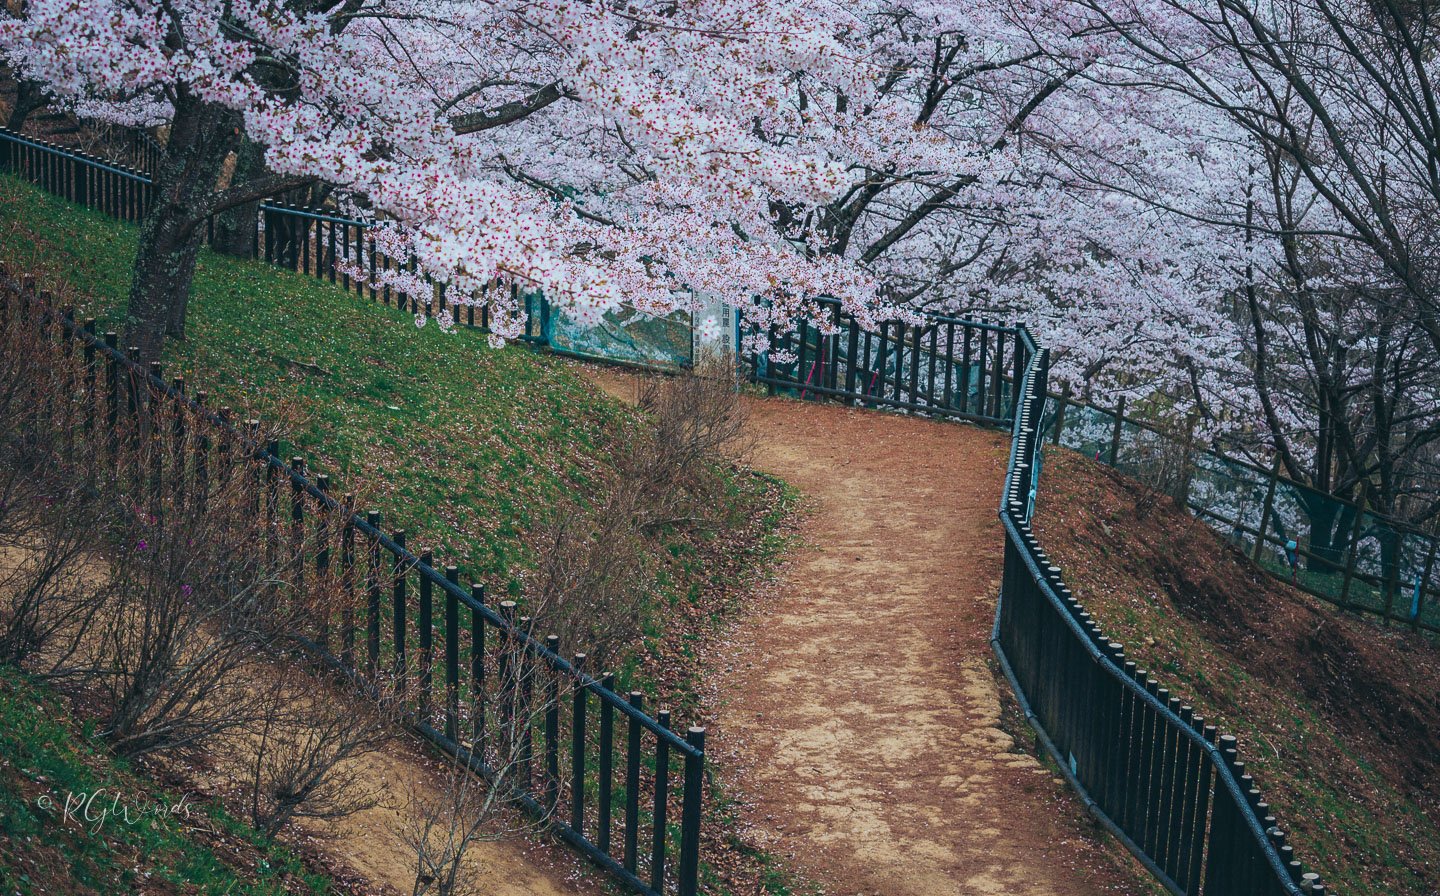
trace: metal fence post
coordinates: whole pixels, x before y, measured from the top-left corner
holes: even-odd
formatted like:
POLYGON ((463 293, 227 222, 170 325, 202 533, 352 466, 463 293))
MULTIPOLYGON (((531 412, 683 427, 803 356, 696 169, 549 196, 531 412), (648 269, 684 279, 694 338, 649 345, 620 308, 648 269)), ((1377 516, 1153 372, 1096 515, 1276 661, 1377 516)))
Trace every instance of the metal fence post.
POLYGON ((1360 536, 1367 504, 1367 494, 1363 489, 1357 506, 1350 536, 1346 566, 1339 603, 1346 609, 1354 609, 1349 598, 1358 557, 1358 543, 1360 536))
POLYGON ((1277 455, 1272 464, 1271 475, 1262 509, 1261 519, 1257 531, 1256 543, 1252 552, 1252 559, 1259 564, 1265 541, 1267 531, 1273 511, 1273 504, 1278 482, 1281 458, 1277 455))
POLYGON ((1066 410, 1070 400, 1071 392, 1071 384, 1067 381, 1057 401, 1057 413, 1051 437, 1051 443, 1059 446, 1064 427, 1066 410))
POLYGON ((1115 413, 1110 445, 1109 458, 1109 466, 1118 467, 1118 455, 1122 431, 1122 427, 1125 417, 1125 407, 1126 403, 1125 396, 1121 395, 1115 413))
POLYGON ((696 896, 698 886, 699 848, 700 844, 701 806, 703 791, 705 727, 692 727, 687 731, 686 742, 697 751, 686 755, 684 774, 684 796, 682 810, 682 835, 679 862, 679 896, 696 896))
POLYGON ((1430 579, 1435 567, 1435 562, 1437 555, 1437 547, 1440 547, 1440 538, 1435 533, 1432 526, 1432 533, 1430 537, 1430 546, 1423 572, 1418 584, 1410 621, 1412 630, 1418 630, 1424 606, 1425 594, 1429 587, 1430 579))
MULTIPOLYGON (((657 737, 653 802, 653 818, 651 872, 651 888, 657 892, 664 892, 664 883, 666 840, 666 816, 668 800, 669 742, 662 737, 657 737)), ((661 728, 668 731, 671 725, 670 711, 661 709, 657 715, 657 721, 661 728)))
MULTIPOLYGON (((417 632, 419 652, 418 686, 419 716, 428 723, 432 707, 433 671, 433 632, 434 626, 433 603, 433 588, 431 574, 427 571, 419 575, 417 632)), ((427 548, 420 555, 419 562, 429 570, 434 567, 433 552, 427 548)))
MULTIPOLYGON (((459 685, 459 605, 452 589, 446 589, 444 613, 446 712, 445 710, 445 725, 446 737, 458 742, 459 685)), ((445 568, 445 578, 450 585, 458 588, 458 567, 450 565, 445 568)))

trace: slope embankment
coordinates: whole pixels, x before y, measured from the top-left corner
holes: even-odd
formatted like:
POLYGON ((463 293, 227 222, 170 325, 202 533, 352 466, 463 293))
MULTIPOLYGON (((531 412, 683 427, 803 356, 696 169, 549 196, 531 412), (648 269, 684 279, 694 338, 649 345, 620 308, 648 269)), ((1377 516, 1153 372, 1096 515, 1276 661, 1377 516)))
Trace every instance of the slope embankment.
POLYGON ((1037 535, 1051 557, 1063 567, 1070 587, 1109 634, 1126 645, 1127 654, 1213 723, 1239 737, 1242 755, 1298 854, 1319 873, 1334 892, 1432 896, 1440 892, 1440 649, 1432 637, 1345 613, 1271 577, 1183 510, 1133 481, 1066 449, 1047 452, 1036 522, 1037 535))

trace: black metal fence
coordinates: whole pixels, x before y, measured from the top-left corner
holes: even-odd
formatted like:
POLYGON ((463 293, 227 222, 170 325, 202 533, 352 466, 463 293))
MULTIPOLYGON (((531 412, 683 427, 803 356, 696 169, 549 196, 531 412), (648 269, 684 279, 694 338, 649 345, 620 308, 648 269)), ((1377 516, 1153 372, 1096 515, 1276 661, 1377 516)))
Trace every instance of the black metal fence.
POLYGON ((1031 350, 1013 327, 932 315, 917 323, 886 321, 875 331, 865 330, 833 300, 821 304, 826 319, 821 323, 799 320, 794 333, 769 333, 773 347, 794 357, 787 363, 776 363, 764 354, 751 355, 747 362, 751 379, 767 386, 771 394, 781 393, 801 398, 835 398, 863 406, 893 408, 982 423, 1008 425, 1013 418, 1015 385, 1029 361, 1031 350))
POLYGON ((562 657, 558 638, 536 638, 534 624, 513 601, 489 603, 482 583, 463 587, 460 569, 440 563, 427 549, 410 550, 403 530, 385 530, 379 512, 354 513, 354 496, 340 495, 327 476, 310 477, 302 458, 283 460, 279 443, 262 436, 258 421, 235 422, 228 408, 211 408, 203 391, 190 395, 182 378, 165 381, 159 362, 144 370, 119 350, 118 338, 49 305, 44 296, 0 270, 0 330, 29 325, 51 340, 64 371, 62 385, 37 398, 46 417, 73 419, 69 437, 91 439, 107 462, 145 471, 128 501, 149 507, 150 496, 204 503, 226 477, 245 477, 254 493, 254 514, 268 544, 284 543, 282 555, 298 558, 290 574, 295 592, 319 583, 340 596, 307 631, 292 633, 322 660, 367 687, 398 691, 409 726, 478 773, 514 783, 513 799, 638 894, 693 896, 698 890, 706 730, 672 731, 669 711, 646 714, 642 692, 616 693, 613 674, 586 671, 584 654, 562 657))
MULTIPOLYGON (((389 271, 415 270, 412 261, 395 259, 379 249, 371 232, 373 222, 342 216, 329 209, 302 208, 277 202, 260 203, 254 219, 241 222, 249 237, 237 241, 249 247, 249 257, 341 286, 348 292, 416 314, 437 315, 448 310, 457 325, 490 331, 490 306, 447 302, 444 284, 435 284, 430 295, 403 294, 387 285, 375 286, 376 275, 389 271), (366 273, 366 277, 351 277, 349 269, 366 273)), ((140 222, 153 203, 153 185, 147 173, 78 151, 57 146, 0 128, 0 170, 19 176, 60 197, 124 221, 140 222)), ((520 338, 535 343, 546 343, 552 308, 539 292, 522 293, 517 285, 502 286, 528 313, 527 329, 520 338)), ((217 221, 213 215, 206 221, 204 242, 216 243, 217 221)))
POLYGON ((1050 561, 1029 527, 1042 464, 1042 414, 1047 393, 1049 356, 1021 333, 1033 353, 1020 379, 1020 405, 1013 431, 1012 451, 1000 513, 1006 536, 1002 587, 992 638, 993 647, 1029 721, 1071 785, 1083 795, 1092 814, 1112 831, 1169 891, 1186 896, 1255 896, 1328 892, 1314 872, 1305 872, 1240 757, 1235 736, 1221 734, 1146 671, 1127 659, 1123 645, 1110 639, 1064 585, 1061 569, 1050 561))
POLYGON ((1142 480, 1162 482, 1199 517, 1271 573, 1324 600, 1352 610, 1368 612, 1421 629, 1440 632, 1440 537, 1366 507, 1281 476, 1277 465, 1262 467, 1225 451, 1200 445, 1190 432, 1170 432, 1126 414, 1123 399, 1113 411, 1051 393, 1044 417, 1047 442, 1072 448, 1142 480), (1287 543, 1295 541, 1293 567, 1287 555, 1287 543))

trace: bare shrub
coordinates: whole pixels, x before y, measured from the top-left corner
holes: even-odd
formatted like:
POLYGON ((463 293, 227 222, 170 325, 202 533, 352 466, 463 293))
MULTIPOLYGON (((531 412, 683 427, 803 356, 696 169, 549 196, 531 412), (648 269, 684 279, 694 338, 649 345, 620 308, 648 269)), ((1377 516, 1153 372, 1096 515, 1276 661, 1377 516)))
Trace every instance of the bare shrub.
POLYGON ((648 378, 642 382, 638 403, 645 416, 630 440, 615 451, 615 476, 588 506, 567 501, 552 509, 531 532, 538 566, 526 581, 526 607, 545 631, 559 634, 562 643, 583 647, 603 667, 634 642, 643 622, 649 600, 647 558, 656 536, 668 528, 703 528, 717 525, 722 465, 738 463, 748 454, 744 407, 736 387, 735 371, 719 359, 711 358, 684 375, 648 378))
POLYGON ((64 667, 87 636, 102 604, 97 598, 93 570, 89 561, 97 534, 107 526, 107 515, 89 493, 72 483, 53 481, 38 483, 23 511, 8 515, 4 534, 0 534, 0 663, 39 666, 32 671, 51 672, 64 667))
POLYGON ((365 783, 359 774, 359 760, 383 748, 392 738, 400 718, 400 705, 391 692, 366 700, 346 688, 290 669, 273 669, 268 683, 262 686, 260 720, 248 729, 241 745, 246 751, 248 807, 253 826, 269 839, 295 818, 338 819, 379 804, 381 794, 365 783))
POLYGON ((107 526, 107 510, 77 471, 89 469, 94 461, 91 445, 80 431, 85 393, 73 343, 59 333, 57 319, 38 327, 36 316, 13 304, 0 319, 0 490, 0 662, 20 665, 47 651, 62 632, 74 642, 92 616, 94 600, 89 596, 82 563, 95 539, 107 526))
POLYGON ((716 354, 699 357, 693 370, 678 376, 642 380, 638 403, 648 422, 618 457, 619 477, 615 491, 625 493, 641 526, 647 530, 669 524, 709 525, 714 522, 709 506, 721 484, 716 469, 723 464, 744 463, 752 447, 747 436, 746 411, 739 392, 736 369, 716 354))
POLYGON ((1132 464, 1136 477, 1148 493, 1149 499, 1141 504, 1139 511, 1143 517, 1159 500, 1166 500, 1183 507, 1188 499, 1190 485, 1196 470, 1192 448, 1193 440, 1187 436, 1156 433, 1142 430, 1143 439, 1129 450, 1134 457, 1132 464))
POLYGON ((121 369, 115 427, 102 412, 107 361, 91 376, 83 368, 83 347, 62 334, 36 298, 24 304, 0 282, 0 467, 0 662, 42 658, 50 674, 67 678, 99 708, 99 731, 117 755, 139 756, 228 746, 249 771, 248 806, 257 828, 270 837, 295 817, 335 818, 374 804, 376 795, 357 785, 355 761, 383 745, 400 713, 397 699, 372 693, 368 703, 330 682, 272 664, 327 641, 333 624, 353 620, 354 580, 339 549, 348 514, 319 507, 273 467, 263 470, 246 458, 270 433, 251 429, 244 440, 220 431, 137 374, 121 369))
POLYGON ((265 717, 265 700, 248 684, 258 658, 282 649, 316 628, 314 608, 294 579, 303 543, 292 542, 283 525, 256 512, 256 506, 270 499, 256 490, 251 469, 243 469, 213 490, 205 502, 164 500, 133 507, 108 558, 108 580, 93 664, 81 671, 103 691, 108 712, 100 729, 116 752, 125 755, 194 748, 213 737, 256 723, 265 717))
POLYGON ((487 758, 488 776, 483 777, 469 766, 467 753, 449 756, 438 780, 411 782, 402 811, 401 838, 416 858, 412 896, 480 896, 482 891, 468 878, 466 857, 476 844, 501 840, 543 828, 547 817, 521 814, 515 803, 533 758, 528 734, 542 721, 552 699, 563 701, 570 689, 546 688, 551 673, 536 663, 520 663, 517 651, 512 646, 509 667, 514 675, 504 688, 491 736, 492 748, 487 758), (516 697, 524 692, 548 695, 527 707, 516 697))

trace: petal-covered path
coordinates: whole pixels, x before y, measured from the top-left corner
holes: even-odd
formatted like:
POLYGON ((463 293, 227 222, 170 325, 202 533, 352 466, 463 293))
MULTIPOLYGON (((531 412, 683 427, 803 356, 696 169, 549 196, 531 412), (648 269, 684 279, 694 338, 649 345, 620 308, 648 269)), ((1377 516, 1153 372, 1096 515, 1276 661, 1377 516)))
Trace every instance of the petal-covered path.
POLYGON ((975 427, 796 401, 755 399, 750 407, 758 467, 783 477, 806 496, 811 510, 801 529, 802 542, 770 595, 746 613, 716 661, 713 755, 717 768, 745 800, 744 818, 752 836, 831 894, 1003 894, 1007 896, 1154 892, 1117 845, 1100 837, 1071 793, 1000 728, 1001 700, 988 642, 1000 572, 1002 538, 996 511, 1009 446, 1004 434, 975 427))

